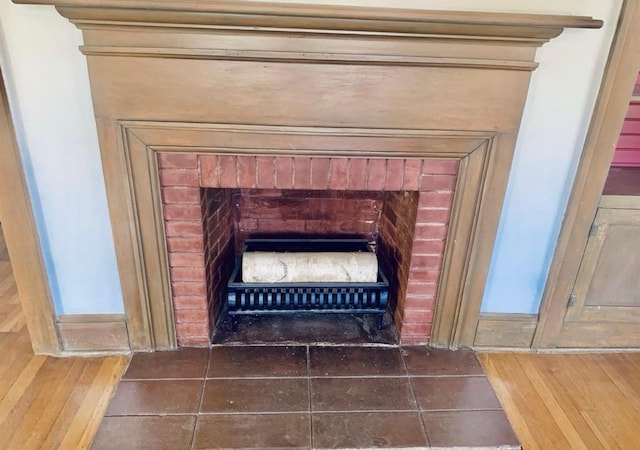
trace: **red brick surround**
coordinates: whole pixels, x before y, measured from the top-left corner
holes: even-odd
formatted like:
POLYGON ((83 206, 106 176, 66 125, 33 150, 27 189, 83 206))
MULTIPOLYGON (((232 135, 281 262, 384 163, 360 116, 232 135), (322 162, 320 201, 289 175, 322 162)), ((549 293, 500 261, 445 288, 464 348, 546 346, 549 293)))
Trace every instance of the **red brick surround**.
MULTIPOLYGON (((389 297, 391 310, 394 311, 394 322, 402 325, 405 335, 411 335, 412 330, 418 332, 422 331, 425 318, 430 322, 432 317, 432 308, 426 308, 422 305, 414 305, 415 307, 406 308, 409 283, 410 265, 412 258, 419 192, 415 191, 385 191, 384 196, 384 204, 378 229, 379 236, 377 253, 381 266, 389 281, 389 297)), ((428 241, 430 245, 439 244, 432 249, 437 254, 441 254, 444 247, 444 240, 428 241)), ((414 281, 414 287, 419 285, 414 281)))
POLYGON ((179 345, 208 345, 210 329, 206 295, 205 264, 203 241, 203 219, 200 188, 280 189, 382 191, 417 191, 417 212, 408 273, 405 299, 399 299, 396 314, 396 324, 400 332, 402 343, 427 343, 430 336, 433 312, 458 166, 457 160, 429 159, 399 159, 308 157, 267 157, 167 153, 159 155, 160 177, 177 333, 179 345))

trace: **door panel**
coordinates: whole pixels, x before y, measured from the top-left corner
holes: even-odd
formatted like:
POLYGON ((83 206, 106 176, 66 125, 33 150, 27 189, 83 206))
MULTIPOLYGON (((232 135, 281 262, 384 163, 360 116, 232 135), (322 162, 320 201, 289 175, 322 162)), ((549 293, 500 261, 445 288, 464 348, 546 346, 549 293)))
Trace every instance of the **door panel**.
POLYGON ((627 347, 640 345, 640 210, 633 207, 634 202, 630 196, 626 207, 614 208, 600 207, 597 213, 573 291, 573 295, 568 304, 563 326, 558 345, 562 347, 627 347))
MULTIPOLYGON (((599 256, 591 283, 586 296, 585 304, 589 306, 637 306, 640 293, 636 288, 640 271, 640 251, 631 244, 638 243, 639 226, 610 224, 606 229, 606 242, 602 243, 599 256)), ((627 213, 635 213, 637 217, 640 212, 634 211, 623 211, 627 213)), ((620 210, 618 218, 622 215, 620 210)))

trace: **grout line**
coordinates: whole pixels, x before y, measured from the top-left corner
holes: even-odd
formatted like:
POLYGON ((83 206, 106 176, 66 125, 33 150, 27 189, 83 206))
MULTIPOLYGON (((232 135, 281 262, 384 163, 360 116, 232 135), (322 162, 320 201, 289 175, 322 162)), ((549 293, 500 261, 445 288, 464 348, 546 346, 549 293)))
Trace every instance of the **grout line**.
POLYGON ((387 410, 383 409, 357 409, 355 410, 319 410, 312 412, 315 414, 341 414, 366 413, 366 414, 373 413, 420 413, 419 409, 391 409, 387 410))
POLYGON ((224 348, 229 347, 231 348, 244 347, 306 347, 310 345, 306 343, 295 342, 291 342, 255 343, 231 342, 225 343, 212 343, 209 349, 220 348, 224 348))
POLYGON ((195 436, 203 401, 204 392, 206 385, 206 375, 208 371, 211 358, 211 351, 208 352, 207 362, 205 367, 205 371, 204 376, 202 379, 202 387, 201 387, 199 400, 196 417, 189 447, 190 450, 192 450, 195 442, 195 436))
POLYGON ((382 379, 405 378, 409 375, 405 374, 385 375, 377 375, 361 374, 359 375, 334 375, 310 376, 311 379, 336 379, 334 378, 343 379, 382 379))
POLYGON ((364 381, 383 380, 391 380, 389 381, 398 380, 405 380, 409 378, 407 375, 380 376, 379 376, 360 375, 358 376, 334 376, 310 377, 310 379, 319 382, 323 380, 360 380, 364 381))
MULTIPOLYGON (((232 415, 236 416, 241 415, 277 415, 300 414, 309 413, 308 409, 300 411, 246 411, 224 412, 205 412, 198 414, 201 416, 213 416, 232 415)), ((312 412, 315 414, 331 414, 354 413, 419 413, 420 411, 413 409, 407 410, 402 409, 398 410, 320 410, 312 412)), ((187 415, 188 414, 172 414, 173 415, 187 415)))
POLYGON ((290 380, 307 379, 309 376, 277 376, 240 376, 218 377, 219 376, 213 377, 207 377, 206 380, 250 380, 254 381, 263 380, 279 380, 281 379, 286 380, 290 380))
POLYGON ((422 430, 427 443, 427 447, 431 447, 430 439, 427 433, 426 427, 423 420, 420 408, 413 384, 412 377, 409 373, 408 365, 407 364, 402 351, 401 350, 400 355, 406 371, 410 389, 413 396, 415 406, 418 411, 419 418, 422 430))
POLYGON ((311 396, 311 367, 310 346, 306 346, 307 377, 308 400, 309 404, 309 416, 310 438, 310 448, 313 449, 315 448, 314 438, 313 419, 312 394, 311 396))
POLYGON ((227 415, 231 416, 254 415, 300 415, 305 413, 309 414, 309 410, 302 410, 298 411, 292 410, 290 411, 235 411, 203 412, 198 415, 201 416, 223 416, 227 415))

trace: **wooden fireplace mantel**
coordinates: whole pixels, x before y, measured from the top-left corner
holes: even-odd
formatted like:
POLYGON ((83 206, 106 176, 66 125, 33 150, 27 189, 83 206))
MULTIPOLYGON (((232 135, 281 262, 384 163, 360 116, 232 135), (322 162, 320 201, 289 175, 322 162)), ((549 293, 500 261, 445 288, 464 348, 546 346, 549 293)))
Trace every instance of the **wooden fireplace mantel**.
POLYGON ((87 58, 105 180, 125 310, 129 347, 138 351, 176 347, 175 325, 157 165, 158 154, 170 152, 221 155, 265 155, 293 157, 328 154, 335 158, 422 159, 456 159, 459 166, 445 253, 436 299, 431 345, 444 347, 473 346, 478 317, 516 141, 537 48, 567 28, 600 28, 603 22, 586 17, 321 6, 204 0, 13 0, 17 3, 51 4, 83 31, 84 45, 80 48, 87 58))
POLYGON ((15 3, 55 5, 60 13, 82 27, 108 23, 127 23, 142 26, 167 26, 174 25, 213 28, 237 28, 266 31, 301 30, 305 32, 326 33, 331 32, 376 35, 392 34, 418 36, 435 36, 493 38, 516 41, 522 39, 544 42, 559 35, 566 28, 601 28, 602 21, 582 16, 439 11, 388 8, 266 3, 245 1, 189 0, 14 0, 15 3))

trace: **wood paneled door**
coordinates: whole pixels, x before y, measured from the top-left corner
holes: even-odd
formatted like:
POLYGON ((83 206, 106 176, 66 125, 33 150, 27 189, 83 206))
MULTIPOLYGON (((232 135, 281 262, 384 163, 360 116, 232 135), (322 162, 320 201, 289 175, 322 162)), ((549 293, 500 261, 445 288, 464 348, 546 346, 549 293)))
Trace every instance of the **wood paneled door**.
POLYGON ((596 216, 573 290, 569 300, 558 344, 562 347, 640 347, 640 198, 631 196, 604 196, 596 216))

